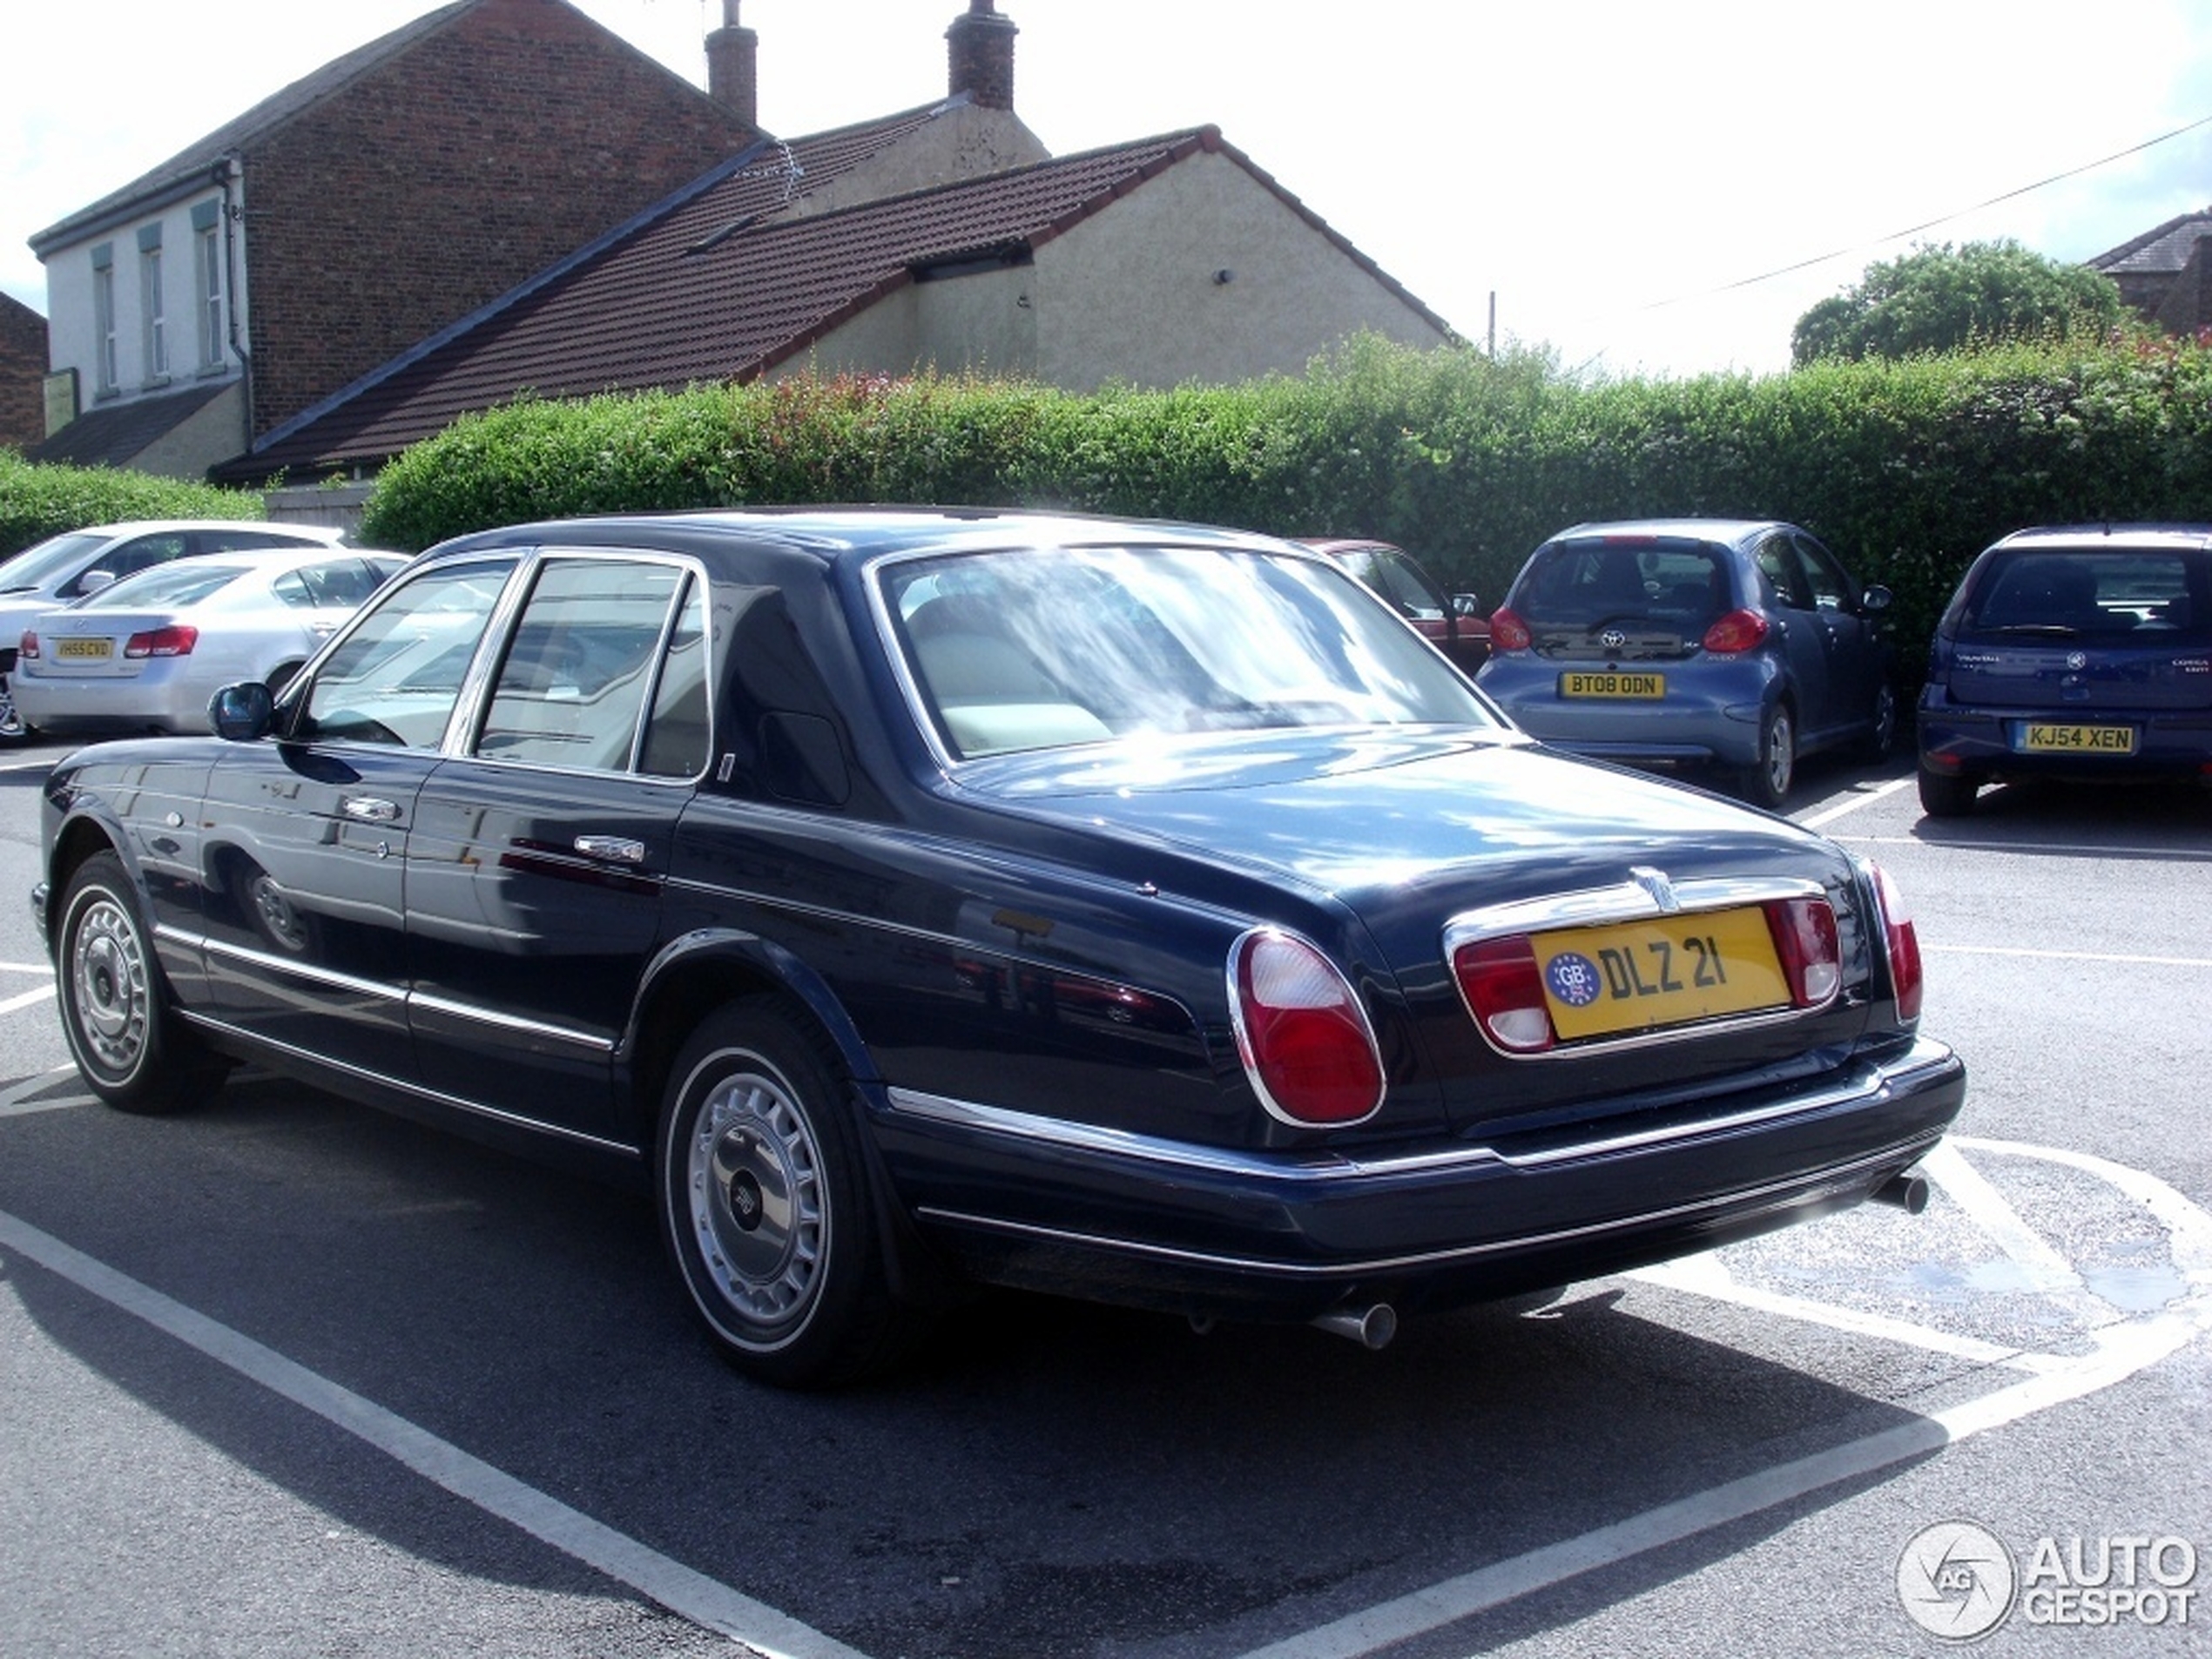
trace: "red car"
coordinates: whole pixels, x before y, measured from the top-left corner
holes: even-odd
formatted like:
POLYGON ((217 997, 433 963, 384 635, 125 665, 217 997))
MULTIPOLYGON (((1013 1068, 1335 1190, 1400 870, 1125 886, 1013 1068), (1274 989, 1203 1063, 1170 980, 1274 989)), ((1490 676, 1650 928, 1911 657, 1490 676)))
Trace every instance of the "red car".
POLYGON ((1467 674, 1472 675, 1489 656, 1489 628, 1476 596, 1469 592, 1449 596, 1413 556, 1393 544, 1372 539, 1300 538, 1298 543, 1331 559, 1384 600, 1467 674))

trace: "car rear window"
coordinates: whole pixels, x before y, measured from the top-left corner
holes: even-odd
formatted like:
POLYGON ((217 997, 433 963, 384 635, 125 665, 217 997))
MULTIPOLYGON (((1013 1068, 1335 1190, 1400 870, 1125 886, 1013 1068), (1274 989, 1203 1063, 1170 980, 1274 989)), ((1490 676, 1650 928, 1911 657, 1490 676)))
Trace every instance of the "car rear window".
POLYGON ((1988 637, 2062 637, 2139 644, 2212 643, 2212 557, 2186 550, 2125 550, 2039 548, 2000 550, 1990 557, 1967 596, 1960 618, 1961 633, 1988 637))
POLYGON ((1731 606, 1726 550, 1706 543, 1659 541, 1625 543, 1609 542, 1559 543, 1537 553, 1509 603, 1524 619, 1541 624, 1589 626, 1615 619, 1662 617, 1701 624, 1716 618, 1731 606))

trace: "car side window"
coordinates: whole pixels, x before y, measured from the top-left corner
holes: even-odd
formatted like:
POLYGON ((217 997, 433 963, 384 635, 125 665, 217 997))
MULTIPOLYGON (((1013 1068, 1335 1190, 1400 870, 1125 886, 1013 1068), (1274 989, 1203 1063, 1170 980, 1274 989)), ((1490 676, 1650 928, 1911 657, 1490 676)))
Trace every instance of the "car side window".
POLYGON ((702 585, 695 577, 687 583, 685 601, 664 660, 641 752, 639 770, 651 776, 694 778, 705 771, 710 747, 706 624, 702 585))
POLYGON ((1760 543, 1757 554, 1757 567, 1778 602, 1790 609, 1811 610, 1814 608, 1813 597, 1790 537, 1784 535, 1773 535, 1760 543))
POLYGON ((381 583, 381 574, 364 561, 354 556, 317 564, 304 565, 273 579, 271 590, 287 605, 302 608, 352 607, 365 602, 381 583))
POLYGON ((1376 561, 1382 591, 1402 614, 1414 620, 1440 620, 1446 615, 1447 607, 1441 593, 1429 585, 1418 568, 1401 556, 1385 555, 1376 561))
POLYGON ((58 590, 58 597, 70 598, 89 592, 108 583, 172 560, 185 552, 185 538, 179 533, 142 536, 106 550, 84 571, 58 590), (103 579, 97 581, 89 580, 97 575, 103 579))
POLYGON ((1816 608, 1829 611, 1850 611, 1857 609, 1858 590, 1839 563, 1824 545, 1804 536, 1793 538, 1816 608))
POLYGON ((296 738, 377 743, 429 750, 441 746, 467 673, 513 565, 505 559, 442 568, 400 584, 370 611, 319 668, 290 735, 296 738))
POLYGON ((548 560, 538 575, 497 675, 475 751, 487 759, 572 769, 629 771, 660 650, 685 573, 678 566, 630 559, 563 556, 548 560))

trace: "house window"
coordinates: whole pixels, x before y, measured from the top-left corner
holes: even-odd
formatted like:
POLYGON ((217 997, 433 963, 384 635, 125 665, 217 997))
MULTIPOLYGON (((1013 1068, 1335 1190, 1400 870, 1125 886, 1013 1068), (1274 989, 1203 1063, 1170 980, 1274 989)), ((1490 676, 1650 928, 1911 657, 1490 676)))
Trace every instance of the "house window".
POLYGON ((161 249, 157 226, 151 239, 142 231, 140 238, 140 294, 145 373, 149 384, 166 380, 169 373, 161 249))
POLYGON ((199 299, 199 364, 204 370, 219 368, 224 357, 223 300, 223 266, 219 229, 209 227, 196 234, 197 290, 199 299))
POLYGON ((93 251, 93 296, 95 320, 97 393, 102 395, 113 395, 119 388, 115 293, 111 246, 103 243, 93 251))

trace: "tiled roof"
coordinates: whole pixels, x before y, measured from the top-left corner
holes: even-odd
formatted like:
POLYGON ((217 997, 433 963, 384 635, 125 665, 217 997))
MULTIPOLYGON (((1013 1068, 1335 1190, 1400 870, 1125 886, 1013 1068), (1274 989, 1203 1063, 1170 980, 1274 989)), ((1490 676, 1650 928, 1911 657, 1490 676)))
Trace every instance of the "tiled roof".
POLYGON ((34 462, 91 467, 124 467, 237 382, 225 380, 193 387, 180 392, 93 408, 24 453, 25 460, 34 462))
POLYGON ((438 30, 482 0, 455 0, 326 64, 259 104, 132 182, 31 237, 30 245, 43 258, 51 246, 64 244, 106 218, 145 199, 212 176, 218 162, 265 136, 438 30))
MULTIPOLYGON (((1230 156, 1414 311, 1448 334, 1448 327, 1207 126, 1144 139, 806 218, 775 215, 784 185, 778 145, 765 145, 535 284, 269 435, 252 454, 219 470, 232 479, 381 461, 458 418, 529 393, 552 398, 749 379, 788 360, 935 264, 1020 255, 1051 239, 1180 161, 1205 150, 1230 156)), ((846 135, 830 134, 788 146, 807 180, 818 182, 846 135)))
POLYGON ((2212 208, 2176 217, 2121 246, 2085 261, 2090 267, 2111 274, 2121 273, 2168 273, 2181 272, 2194 256, 2199 239, 2212 237, 2212 208))

